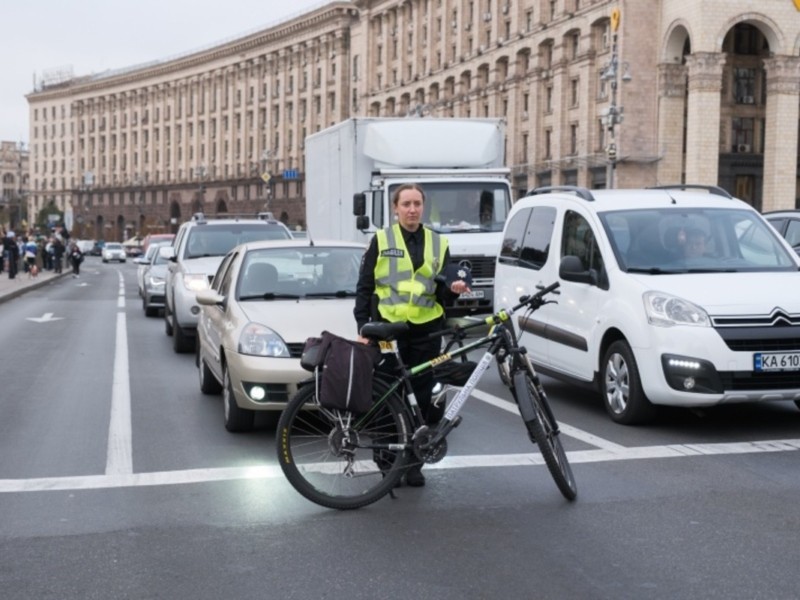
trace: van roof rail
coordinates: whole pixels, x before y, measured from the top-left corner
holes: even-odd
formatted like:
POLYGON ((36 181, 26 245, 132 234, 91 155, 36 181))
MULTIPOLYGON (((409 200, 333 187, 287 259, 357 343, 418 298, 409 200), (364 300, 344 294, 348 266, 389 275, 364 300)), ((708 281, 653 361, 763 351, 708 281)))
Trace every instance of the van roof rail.
POLYGON ((718 186, 713 185, 693 184, 672 184, 668 185, 652 186, 646 189, 665 190, 704 190, 712 194, 721 196, 727 199, 735 199, 732 195, 724 189, 718 186))
POLYGON ((536 188, 529 191, 525 196, 531 196, 541 194, 557 192, 571 192, 583 199, 592 202, 596 200, 590 190, 581 186, 561 185, 563 186, 548 186, 536 188))

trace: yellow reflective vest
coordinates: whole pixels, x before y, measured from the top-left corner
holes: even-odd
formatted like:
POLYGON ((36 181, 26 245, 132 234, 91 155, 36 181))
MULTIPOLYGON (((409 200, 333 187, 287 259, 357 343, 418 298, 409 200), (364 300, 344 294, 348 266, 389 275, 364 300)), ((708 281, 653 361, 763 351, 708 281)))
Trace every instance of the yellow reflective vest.
POLYGON ((406 321, 415 324, 427 323, 436 319, 444 314, 444 309, 436 300, 436 283, 434 278, 443 270, 445 256, 448 246, 447 239, 424 227, 424 260, 419 269, 415 271, 399 224, 395 224, 391 227, 377 232, 378 255, 374 271, 375 279, 375 292, 379 300, 378 310, 382 318, 390 322, 406 321))

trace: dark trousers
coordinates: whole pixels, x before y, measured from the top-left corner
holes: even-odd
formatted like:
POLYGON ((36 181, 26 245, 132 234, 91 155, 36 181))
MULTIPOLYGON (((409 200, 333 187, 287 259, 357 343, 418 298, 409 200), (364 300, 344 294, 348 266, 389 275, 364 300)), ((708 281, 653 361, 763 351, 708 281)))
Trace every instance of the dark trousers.
MULTIPOLYGON (((403 361, 408 368, 432 359, 441 354, 441 337, 429 339, 428 334, 433 331, 437 331, 443 327, 443 322, 436 321, 435 323, 418 326, 411 325, 411 329, 408 336, 398 341, 399 350, 403 361)), ((424 373, 411 378, 412 387, 426 423, 430 425, 438 424, 443 415, 444 406, 435 407, 431 406, 432 390, 434 383, 433 370, 429 370, 424 373)))

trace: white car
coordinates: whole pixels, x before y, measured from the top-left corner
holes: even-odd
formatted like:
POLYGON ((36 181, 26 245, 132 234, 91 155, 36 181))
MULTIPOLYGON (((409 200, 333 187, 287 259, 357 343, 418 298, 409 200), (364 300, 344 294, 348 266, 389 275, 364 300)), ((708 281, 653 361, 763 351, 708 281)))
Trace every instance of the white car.
POLYGON ((126 262, 127 255, 123 246, 121 243, 113 242, 108 242, 103 247, 101 252, 102 262, 107 263, 111 261, 117 261, 122 263, 126 262))
POLYGON ((306 338, 318 336, 324 330, 352 339, 358 334, 353 313, 359 265, 365 249, 363 245, 345 242, 294 240, 253 242, 238 246, 223 259, 209 289, 197 292, 197 300, 201 307, 197 330, 198 349, 196 354, 201 392, 209 394, 223 392, 224 423, 229 432, 251 429, 256 411, 281 411, 297 389, 297 384, 311 375, 300 366, 300 358, 306 338))
POLYGON ((497 261, 495 306, 513 306, 520 296, 559 280, 557 302, 518 320, 522 340, 539 371, 559 378, 599 389, 611 419, 622 424, 645 422, 654 415, 654 405, 700 407, 735 402, 786 400, 800 402, 800 259, 756 210, 717 187, 681 186, 642 190, 590 190, 566 186, 534 190, 515 204, 506 223, 502 247, 497 261))

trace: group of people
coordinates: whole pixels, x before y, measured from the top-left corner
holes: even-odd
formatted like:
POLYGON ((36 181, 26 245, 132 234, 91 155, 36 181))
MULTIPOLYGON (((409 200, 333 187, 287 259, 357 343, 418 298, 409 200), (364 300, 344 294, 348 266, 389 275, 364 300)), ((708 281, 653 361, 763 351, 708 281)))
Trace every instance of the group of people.
POLYGON ((4 231, 0 229, 2 248, 2 260, 0 260, 0 273, 7 272, 9 279, 15 279, 21 271, 31 277, 36 277, 40 270, 52 271, 57 274, 62 273, 65 257, 72 268, 73 276, 78 276, 83 254, 75 243, 66 244, 61 235, 55 233, 49 236, 37 235, 33 233, 18 237, 13 230, 4 231))

